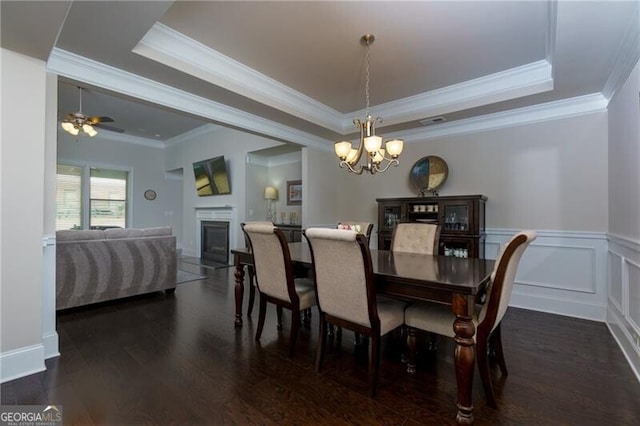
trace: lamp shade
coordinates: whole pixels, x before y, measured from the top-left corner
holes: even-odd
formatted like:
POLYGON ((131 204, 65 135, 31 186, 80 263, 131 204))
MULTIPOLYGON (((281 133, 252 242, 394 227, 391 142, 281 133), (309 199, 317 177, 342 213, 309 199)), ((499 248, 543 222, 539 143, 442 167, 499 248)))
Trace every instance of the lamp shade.
POLYGON ((384 158, 385 153, 385 149, 380 149, 372 154, 372 161, 377 164, 381 163, 384 158))
POLYGON ((270 200, 274 200, 278 198, 278 189, 274 187, 268 185, 265 189, 264 198, 270 200))
POLYGON ((350 152, 352 146, 351 142, 346 141, 342 141, 334 144, 334 149, 337 156, 342 159, 346 158, 350 152))
POLYGON ((373 153, 377 151, 381 148, 382 144, 382 137, 373 135, 374 136, 369 136, 364 138, 365 148, 369 153, 373 153))
POLYGON ((395 140, 390 140, 386 142, 385 146, 388 154, 393 158, 394 158, 398 157, 401 153, 403 149, 403 140, 399 139, 393 139, 395 140))

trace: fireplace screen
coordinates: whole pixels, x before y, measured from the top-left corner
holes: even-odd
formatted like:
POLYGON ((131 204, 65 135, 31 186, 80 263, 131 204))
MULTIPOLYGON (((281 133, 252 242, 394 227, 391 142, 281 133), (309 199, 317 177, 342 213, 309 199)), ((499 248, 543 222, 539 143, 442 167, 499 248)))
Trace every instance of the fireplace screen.
POLYGON ((221 264, 227 265, 229 261, 229 222, 217 221, 201 221, 201 258, 221 264))

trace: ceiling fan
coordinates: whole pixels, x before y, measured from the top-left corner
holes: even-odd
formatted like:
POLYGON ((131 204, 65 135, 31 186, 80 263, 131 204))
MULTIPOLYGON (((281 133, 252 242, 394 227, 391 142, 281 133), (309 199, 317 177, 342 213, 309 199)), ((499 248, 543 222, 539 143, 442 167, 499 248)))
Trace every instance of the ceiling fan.
POLYGON ((125 130, 102 124, 115 121, 111 118, 106 116, 86 116, 82 111, 82 88, 78 86, 79 92, 79 111, 74 113, 68 113, 61 122, 61 126, 64 130, 73 135, 76 136, 82 131, 92 137, 94 137, 98 133, 95 128, 100 128, 120 133, 124 132, 125 130))

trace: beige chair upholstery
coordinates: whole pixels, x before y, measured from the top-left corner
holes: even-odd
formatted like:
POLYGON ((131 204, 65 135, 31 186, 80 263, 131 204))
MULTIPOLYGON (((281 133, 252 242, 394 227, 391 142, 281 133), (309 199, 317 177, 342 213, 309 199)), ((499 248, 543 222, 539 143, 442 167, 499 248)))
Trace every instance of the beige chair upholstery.
POLYGON ((438 249, 440 230, 440 226, 435 224, 423 223, 416 222, 414 223, 401 223, 397 224, 393 231, 391 247, 391 251, 405 252, 427 254, 431 255, 438 254, 438 249))
MULTIPOLYGON (((255 301, 255 289, 256 291, 255 282, 255 271, 254 266, 250 265, 247 268, 248 272, 249 284, 249 298, 247 312, 247 316, 251 318, 254 303, 255 301)), ((252 221, 251 224, 273 225, 273 222, 269 221, 252 221)), ((251 247, 248 238, 245 233, 245 246, 251 251, 251 247)))
POLYGON ((312 280, 304 278, 295 279, 287 241, 282 231, 271 223, 260 222, 242 224, 242 228, 253 252, 254 264, 257 287, 260 294, 260 303, 259 320, 255 339, 259 340, 264 326, 267 302, 274 303, 278 308, 278 326, 281 327, 281 313, 283 307, 292 310, 289 356, 293 356, 296 342, 301 310, 308 309, 316 304, 316 297, 312 280))
POLYGON ((337 224, 338 230, 345 226, 357 232, 362 234, 366 237, 368 242, 370 241, 370 237, 373 229, 374 224, 369 222, 353 221, 342 221, 337 224))
POLYGON ((352 230, 347 230, 320 228, 310 228, 303 231, 310 245, 313 263, 313 270, 320 314, 320 335, 316 363, 316 371, 320 372, 325 350, 327 329, 328 323, 354 331, 370 338, 370 363, 369 367, 370 395, 375 395, 380 361, 380 345, 382 336, 402 325, 404 321, 403 312, 406 304, 390 300, 380 304, 377 300, 373 276, 371 256, 365 236, 352 230))
MULTIPOLYGON (((476 345, 476 357, 488 404, 495 407, 495 399, 490 379, 488 364, 488 350, 492 348, 502 372, 505 376, 508 374, 502 349, 500 323, 506 312, 511 295, 518 266, 525 250, 536 237, 535 231, 523 231, 514 236, 509 242, 504 245, 498 255, 487 291, 487 297, 484 304, 478 306, 473 318, 476 329, 474 337, 476 345)), ((409 329, 408 345, 409 349, 409 372, 415 365, 415 328, 451 337, 455 337, 453 326, 455 316, 448 306, 432 304, 414 304, 405 310, 405 322, 409 329)))

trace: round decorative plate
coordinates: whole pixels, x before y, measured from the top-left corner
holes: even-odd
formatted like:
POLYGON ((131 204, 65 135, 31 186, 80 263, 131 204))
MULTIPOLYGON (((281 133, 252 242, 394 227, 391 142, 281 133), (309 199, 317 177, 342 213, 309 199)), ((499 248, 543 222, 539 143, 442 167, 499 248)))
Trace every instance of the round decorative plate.
POLYGON ((157 195, 155 191, 151 189, 149 189, 144 192, 144 198, 148 200, 153 200, 155 199, 157 195))
POLYGON ((420 195, 424 195, 425 192, 434 191, 442 185, 446 180, 448 176, 448 167, 446 162, 441 158, 437 156, 426 156, 417 161, 413 166, 410 172, 410 182, 412 186, 420 195))

